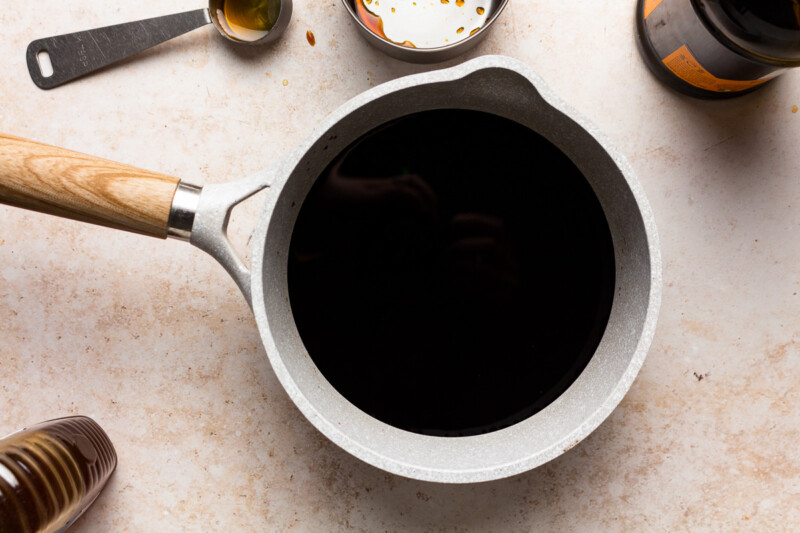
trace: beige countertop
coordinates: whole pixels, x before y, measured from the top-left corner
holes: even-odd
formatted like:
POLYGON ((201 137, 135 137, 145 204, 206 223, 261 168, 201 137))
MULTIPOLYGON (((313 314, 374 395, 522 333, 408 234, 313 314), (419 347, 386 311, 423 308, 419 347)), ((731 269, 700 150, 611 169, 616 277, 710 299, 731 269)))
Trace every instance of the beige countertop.
MULTIPOLYGON (((119 455, 119 468, 96 504, 72 529, 77 533, 117 531, 612 531, 796 531, 800 526, 800 168, 799 132, 800 71, 793 71, 752 95, 724 102, 695 101, 669 92, 650 76, 634 47, 634 2, 580 2, 513 0, 490 35, 478 48, 447 66, 481 54, 502 53, 526 61, 571 105, 598 125, 632 162, 652 205, 661 235, 664 286, 661 316, 651 351, 632 389, 612 416, 583 442, 559 458, 529 473, 483 485, 447 486, 396 478, 354 459, 318 433, 293 406, 269 367, 252 314, 231 279, 211 257, 179 241, 160 241, 0 206, 0 434, 65 414, 89 414, 109 432, 119 455)), ((45 92, 30 81, 23 56, 28 42, 35 38, 202 7, 188 0, 167 0, 150 4, 43 0, 7 4, 2 11, 0 131, 163 172, 200 184, 230 181, 275 163, 311 132, 316 123, 352 96, 386 80, 432 68, 401 63, 372 50, 360 39, 339 0, 296 0, 292 24, 280 42, 265 49, 236 48, 205 27, 94 76, 45 92), (316 35, 316 47, 306 41, 307 29, 316 35)), ((231 233, 243 243, 261 209, 257 198, 236 211, 231 233)))

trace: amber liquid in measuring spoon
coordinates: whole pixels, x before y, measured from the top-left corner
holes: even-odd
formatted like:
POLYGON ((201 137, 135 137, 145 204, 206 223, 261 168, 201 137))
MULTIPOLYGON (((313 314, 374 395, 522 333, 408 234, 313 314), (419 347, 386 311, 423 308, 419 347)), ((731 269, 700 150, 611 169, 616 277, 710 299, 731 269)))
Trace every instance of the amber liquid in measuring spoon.
POLYGON ((255 41, 265 36, 274 26, 279 16, 281 0, 220 0, 215 8, 218 22, 230 36, 245 41, 255 41))
POLYGON ((458 42, 477 32, 485 24, 494 0, 355 0, 356 13, 369 30, 386 40, 400 45, 415 48, 437 48, 458 42))

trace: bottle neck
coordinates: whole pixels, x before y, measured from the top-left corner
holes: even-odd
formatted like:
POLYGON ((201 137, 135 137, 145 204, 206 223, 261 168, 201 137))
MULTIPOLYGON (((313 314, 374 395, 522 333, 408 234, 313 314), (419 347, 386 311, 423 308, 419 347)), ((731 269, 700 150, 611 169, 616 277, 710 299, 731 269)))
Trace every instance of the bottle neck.
POLYGON ((763 64, 781 67, 789 67, 800 66, 800 0, 690 0, 697 14, 707 28, 719 41, 732 50, 749 59, 763 64))

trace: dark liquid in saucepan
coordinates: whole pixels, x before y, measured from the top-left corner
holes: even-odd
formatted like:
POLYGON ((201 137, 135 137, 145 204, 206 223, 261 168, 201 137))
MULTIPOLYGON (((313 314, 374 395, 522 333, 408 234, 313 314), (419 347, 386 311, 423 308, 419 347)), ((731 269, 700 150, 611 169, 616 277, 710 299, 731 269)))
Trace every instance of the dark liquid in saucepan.
POLYGON ((438 110, 409 116, 366 134, 335 160, 319 178, 300 209, 291 242, 288 277, 291 307, 302 341, 319 370, 340 393, 361 410, 392 426, 423 434, 448 436, 475 435, 509 426, 540 411, 565 391, 585 368, 603 335, 612 305, 615 278, 612 240, 603 211, 589 184, 568 157, 541 136, 513 121, 476 111, 438 110))

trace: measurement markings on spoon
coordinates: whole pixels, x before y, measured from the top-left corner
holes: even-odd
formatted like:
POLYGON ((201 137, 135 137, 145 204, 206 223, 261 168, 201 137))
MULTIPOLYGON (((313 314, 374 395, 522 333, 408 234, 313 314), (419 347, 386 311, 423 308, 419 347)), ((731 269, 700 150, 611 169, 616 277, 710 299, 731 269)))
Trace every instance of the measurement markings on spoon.
POLYGON ((84 67, 88 67, 89 62, 88 61, 88 57, 86 53, 85 46, 82 42, 78 51, 78 60, 84 67))

